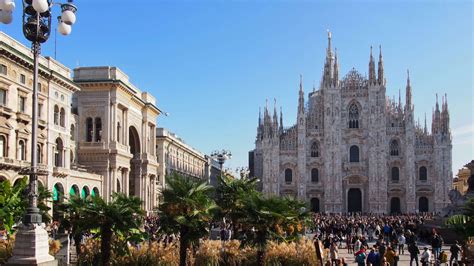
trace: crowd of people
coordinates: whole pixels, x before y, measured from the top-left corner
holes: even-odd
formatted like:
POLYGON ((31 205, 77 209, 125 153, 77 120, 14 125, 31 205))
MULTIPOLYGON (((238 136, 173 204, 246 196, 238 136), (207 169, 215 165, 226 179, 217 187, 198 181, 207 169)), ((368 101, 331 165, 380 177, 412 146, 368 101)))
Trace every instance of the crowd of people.
POLYGON ((313 214, 314 227, 312 229, 313 236, 322 243, 322 247, 328 252, 329 258, 328 265, 347 265, 347 260, 339 255, 339 250, 343 248, 347 249, 347 253, 352 254, 358 265, 385 266, 397 266, 401 255, 408 253, 410 257, 410 265, 439 265, 443 264, 458 265, 462 247, 457 242, 451 245, 449 259, 447 252, 441 250, 444 243, 443 237, 434 230, 428 233, 422 229, 425 221, 433 217, 429 214, 407 214, 390 216, 365 214, 366 215, 350 214, 313 214), (431 247, 425 246, 420 250, 419 243, 421 241, 431 247))

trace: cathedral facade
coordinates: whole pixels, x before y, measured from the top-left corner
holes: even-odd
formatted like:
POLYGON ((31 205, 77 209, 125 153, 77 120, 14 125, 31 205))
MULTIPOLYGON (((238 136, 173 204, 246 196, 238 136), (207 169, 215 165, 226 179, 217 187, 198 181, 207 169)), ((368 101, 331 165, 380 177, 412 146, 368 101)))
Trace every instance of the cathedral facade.
POLYGON ((438 212, 449 203, 448 193, 452 185, 452 140, 449 125, 449 114, 447 100, 444 96, 440 107, 437 96, 430 132, 427 127, 426 118, 424 126, 415 121, 409 73, 407 79, 404 105, 399 97, 398 102, 387 97, 383 58, 380 50, 377 67, 371 49, 370 53, 368 78, 354 69, 350 70, 344 77, 340 78, 337 54, 331 49, 331 36, 329 32, 324 68, 319 90, 312 89, 306 100, 300 77, 297 123, 290 127, 283 127, 282 111, 278 117, 276 106, 272 116, 267 104, 259 118, 255 148, 250 155, 251 172, 261 180, 263 193, 295 197, 305 201, 311 206, 312 211, 336 213, 352 212, 391 213, 438 212))

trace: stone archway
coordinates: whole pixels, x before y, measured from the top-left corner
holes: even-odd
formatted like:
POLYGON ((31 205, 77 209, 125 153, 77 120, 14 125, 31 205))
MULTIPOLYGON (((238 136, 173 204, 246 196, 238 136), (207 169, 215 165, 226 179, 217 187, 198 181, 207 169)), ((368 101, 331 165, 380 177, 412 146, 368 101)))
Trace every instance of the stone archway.
POLYGON ((64 188, 62 184, 60 183, 56 183, 53 187, 53 220, 55 220, 55 221, 59 219, 59 206, 64 200, 64 188))
POLYGON ((311 211, 316 213, 320 212, 320 202, 319 198, 311 198, 310 205, 311 203, 311 211))
POLYGON ((353 212, 362 212, 362 194, 361 189, 357 188, 351 188, 348 190, 347 199, 347 211, 352 213, 353 212))
POLYGON ((132 155, 130 162, 130 168, 128 184, 129 186, 129 196, 140 196, 140 178, 141 172, 140 149, 140 140, 138 132, 135 127, 131 126, 129 128, 129 140, 130 152, 132 155))
POLYGON ((390 213, 392 214, 396 214, 401 213, 401 207, 400 198, 398 197, 392 197, 390 201, 390 213))
POLYGON ((427 197, 423 196, 419 198, 419 212, 429 212, 429 201, 427 197))

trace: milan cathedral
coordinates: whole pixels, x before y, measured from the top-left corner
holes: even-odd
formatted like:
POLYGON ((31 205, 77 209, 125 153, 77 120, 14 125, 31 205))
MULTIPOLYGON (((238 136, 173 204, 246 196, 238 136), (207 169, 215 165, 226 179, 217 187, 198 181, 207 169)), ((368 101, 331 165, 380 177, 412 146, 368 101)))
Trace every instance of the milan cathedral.
POLYGON ((382 53, 380 48, 377 70, 371 47, 370 52, 368 79, 353 68, 340 80, 337 50, 333 52, 331 45, 331 34, 328 32, 328 44, 322 78, 319 90, 312 89, 306 100, 300 76, 299 95, 296 124, 290 127, 283 127, 283 115, 281 109, 278 117, 276 105, 272 116, 267 104, 263 113, 259 117, 255 149, 250 152, 250 163, 253 174, 261 179, 263 192, 270 194, 296 197, 309 203, 312 211, 333 213, 356 212, 391 213, 438 212, 449 203, 448 193, 452 185, 452 139, 449 124, 449 115, 447 99, 444 95, 440 107, 437 94, 430 132, 425 119, 424 126, 414 120, 414 105, 412 101, 412 90, 408 71, 405 94, 405 103, 402 104, 400 92, 398 102, 386 96, 386 83, 382 53))

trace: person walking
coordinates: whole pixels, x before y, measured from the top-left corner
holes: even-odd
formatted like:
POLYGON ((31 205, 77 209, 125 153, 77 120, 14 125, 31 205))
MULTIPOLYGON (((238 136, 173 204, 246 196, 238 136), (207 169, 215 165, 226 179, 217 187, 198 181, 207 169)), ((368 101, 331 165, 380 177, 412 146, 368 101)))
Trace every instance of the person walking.
POLYGON ((330 251, 331 265, 334 263, 336 266, 338 262, 338 250, 337 243, 333 242, 330 247, 330 251))
POLYGON ((430 252, 428 247, 425 247, 423 253, 422 252, 420 261, 422 262, 422 266, 429 266, 431 262, 432 258, 431 259, 432 255, 431 252, 430 252))
POLYGON ((371 248, 369 254, 367 256, 367 261, 366 261, 368 266, 380 266, 380 260, 378 252, 376 252, 375 248, 371 248))
POLYGON ((394 249, 390 245, 387 249, 386 254, 385 252, 385 257, 387 261, 390 265, 390 266, 394 266, 396 262, 395 258, 397 255, 394 249))
POLYGON ((409 244, 408 247, 408 251, 410 254, 410 266, 412 266, 413 262, 414 260, 416 265, 417 266, 419 266, 418 260, 418 256, 420 252, 416 244, 409 244))
POLYGON ((406 239, 403 233, 398 237, 398 252, 400 255, 404 254, 404 248, 406 241, 406 239))
POLYGON ((457 265, 459 260, 459 255, 461 251, 461 248, 457 240, 452 244, 450 248, 451 255, 449 263, 450 266, 452 265, 453 261, 454 260, 457 265))

